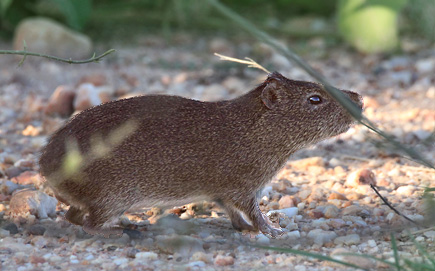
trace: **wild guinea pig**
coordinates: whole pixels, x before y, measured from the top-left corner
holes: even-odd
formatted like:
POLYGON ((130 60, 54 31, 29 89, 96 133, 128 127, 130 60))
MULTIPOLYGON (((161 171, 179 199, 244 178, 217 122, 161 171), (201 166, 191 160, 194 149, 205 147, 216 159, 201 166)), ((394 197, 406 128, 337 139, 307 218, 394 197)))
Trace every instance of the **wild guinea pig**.
MULTIPOLYGON (((114 223, 127 210, 140 207, 165 206, 175 206, 203 200, 215 201, 223 207, 231 220, 233 227, 238 230, 260 231, 273 237, 282 234, 282 229, 273 227, 260 210, 255 196, 262 188, 283 166, 292 153, 306 146, 347 131, 354 121, 348 112, 316 83, 290 80, 275 71, 260 85, 246 94, 232 100, 213 102, 203 102, 175 96, 153 95, 135 97, 102 104, 79 113, 52 135, 42 152, 39 163, 41 173, 59 200, 71 206, 64 217, 73 224, 83 225, 84 230, 91 234, 120 234, 123 230, 114 223)), ((362 97, 356 93, 348 91, 343 92, 362 109, 362 97)))

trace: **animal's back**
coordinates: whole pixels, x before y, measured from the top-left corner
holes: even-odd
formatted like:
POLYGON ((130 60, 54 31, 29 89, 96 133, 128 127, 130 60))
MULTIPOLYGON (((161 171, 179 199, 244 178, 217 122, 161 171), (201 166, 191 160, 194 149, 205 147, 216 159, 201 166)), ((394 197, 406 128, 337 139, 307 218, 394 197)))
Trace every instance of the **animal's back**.
POLYGON ((41 173, 45 176, 49 184, 60 194, 67 194, 71 202, 82 201, 86 198, 93 198, 100 193, 102 200, 109 193, 120 193, 119 197, 137 195, 132 201, 137 201, 141 198, 160 198, 163 194, 169 198, 188 191, 197 195, 203 187, 201 182, 197 182, 197 187, 185 185, 188 180, 194 178, 204 178, 214 170, 210 168, 222 154, 225 145, 221 138, 230 136, 226 128, 218 129, 218 125, 226 126, 217 108, 226 103, 207 103, 174 96, 152 95, 116 101, 92 108, 77 115, 51 137, 40 158, 41 173), (64 172, 65 165, 68 161, 69 153, 78 151, 82 163, 75 177, 79 182, 64 172), (215 141, 212 137, 221 139, 215 141))

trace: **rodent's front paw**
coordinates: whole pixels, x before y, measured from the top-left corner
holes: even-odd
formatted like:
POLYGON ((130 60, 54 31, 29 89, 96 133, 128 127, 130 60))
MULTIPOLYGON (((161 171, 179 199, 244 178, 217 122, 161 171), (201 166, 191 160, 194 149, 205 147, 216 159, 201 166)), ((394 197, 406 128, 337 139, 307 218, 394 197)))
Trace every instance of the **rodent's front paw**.
POLYGON ((280 228, 276 228, 271 225, 267 224, 260 226, 260 230, 263 234, 271 236, 273 238, 280 236, 284 234, 284 231, 280 228))

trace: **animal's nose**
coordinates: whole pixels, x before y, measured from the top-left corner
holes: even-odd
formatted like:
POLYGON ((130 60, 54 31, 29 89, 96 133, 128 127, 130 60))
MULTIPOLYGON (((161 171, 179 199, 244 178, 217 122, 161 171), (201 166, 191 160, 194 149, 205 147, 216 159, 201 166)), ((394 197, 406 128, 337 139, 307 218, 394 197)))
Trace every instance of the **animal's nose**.
POLYGON ((362 96, 357 93, 350 91, 344 91, 352 101, 356 103, 362 110, 363 107, 363 100, 362 96))

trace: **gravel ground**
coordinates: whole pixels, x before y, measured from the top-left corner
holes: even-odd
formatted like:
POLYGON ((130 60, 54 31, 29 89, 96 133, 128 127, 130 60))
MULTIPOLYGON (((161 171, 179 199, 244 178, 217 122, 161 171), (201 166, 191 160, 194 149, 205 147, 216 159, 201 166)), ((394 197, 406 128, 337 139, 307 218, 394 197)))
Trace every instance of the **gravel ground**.
MULTIPOLYGON (((119 52, 98 64, 68 65, 29 57, 21 68, 16 68, 19 58, 1 55, 0 73, 0 270, 273 270, 344 270, 342 266, 290 254, 262 249, 254 246, 273 246, 302 250, 331 256, 372 269, 381 270, 389 267, 368 259, 337 255, 343 252, 352 252, 393 259, 390 236, 391 231, 396 235, 401 257, 411 259, 422 259, 406 232, 415 232, 416 241, 427 246, 428 253, 434 255, 435 229, 417 227, 396 214, 382 202, 368 185, 375 184, 383 195, 403 214, 422 224, 435 212, 427 208, 421 196, 425 187, 435 187, 435 172, 399 155, 398 151, 385 148, 385 144, 366 128, 358 125, 341 135, 295 153, 280 173, 266 186, 259 199, 262 210, 287 232, 276 240, 259 233, 240 233, 233 230, 226 214, 212 202, 195 203, 169 210, 167 216, 157 221, 155 217, 161 210, 155 208, 125 215, 121 223, 128 228, 121 238, 109 239, 87 235, 80 227, 71 225, 62 218, 68 206, 56 202, 38 173, 37 157, 48 136, 66 120, 64 116, 102 101, 140 94, 159 93, 179 95, 204 100, 230 99, 248 91, 265 78, 266 74, 237 64, 221 62, 211 54, 216 52, 240 58, 250 56, 263 65, 292 79, 311 80, 302 71, 263 45, 217 38, 209 40, 180 35, 170 47, 160 38, 139 39, 136 47, 114 46, 119 52), (55 89, 59 94, 51 97, 55 89)), ((356 91, 364 96, 366 115, 378 125, 431 160, 435 161, 434 131, 435 125, 435 48, 407 42, 403 54, 388 57, 360 55, 345 48, 328 48, 322 38, 307 41, 307 60, 337 87, 356 91)), ((10 48, 9 44, 2 43, 2 48, 10 48)))

